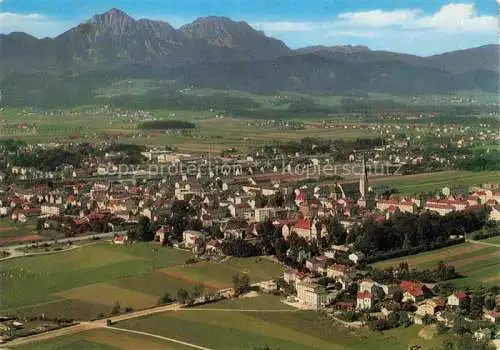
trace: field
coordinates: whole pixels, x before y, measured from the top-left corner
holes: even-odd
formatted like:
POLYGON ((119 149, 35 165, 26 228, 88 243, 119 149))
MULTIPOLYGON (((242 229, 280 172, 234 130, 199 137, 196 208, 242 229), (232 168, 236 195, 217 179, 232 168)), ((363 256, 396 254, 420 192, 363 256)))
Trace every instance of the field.
POLYGON ((4 219, 0 219, 0 243, 2 238, 4 239, 16 237, 20 237, 32 235, 35 233, 35 223, 31 222, 23 223, 15 222, 7 218, 2 218, 4 219))
POLYGON ((423 269, 436 267, 440 260, 452 265, 457 269, 455 270, 465 277, 452 281, 459 286, 472 286, 500 284, 500 248, 498 247, 481 244, 471 243, 464 243, 458 245, 410 256, 378 262, 374 264, 375 267, 382 268, 393 266, 397 266, 400 262, 407 261, 410 267, 423 269))
POLYGON ((94 349, 105 350, 115 350, 119 349, 128 350, 144 349, 153 350, 167 349, 172 350, 182 350, 193 349, 190 347, 142 335, 121 332, 117 330, 103 329, 97 329, 73 335, 63 336, 50 341, 45 341, 27 345, 16 347, 16 349, 23 350, 46 350, 61 349, 84 350, 94 349))
POLYGON ((356 129, 326 129, 284 130, 241 119, 234 119, 230 118, 218 119, 214 118, 215 112, 205 111, 160 110, 152 112, 155 118, 164 120, 173 118, 192 122, 198 125, 195 129, 185 133, 138 130, 138 126, 143 120, 138 118, 118 117, 101 113, 92 106, 86 106, 76 109, 63 111, 61 115, 48 116, 35 112, 29 114, 17 109, 8 109, 2 112, 2 117, 8 125, 16 125, 29 121, 29 125, 36 127, 37 133, 18 131, 14 135, 4 134, 0 131, 0 138, 12 138, 21 139, 27 142, 58 142, 65 143, 73 141, 92 142, 101 142, 107 139, 113 139, 122 143, 132 143, 156 146, 161 145, 170 145, 187 152, 206 152, 210 150, 219 151, 228 147, 235 147, 239 149, 246 149, 279 139, 284 140, 300 139, 309 136, 314 132, 314 136, 335 139, 354 139, 360 137, 375 137, 379 135, 374 131, 363 131, 356 129))
POLYGON ((413 175, 399 176, 391 176, 381 177, 370 180, 370 183, 377 185, 386 185, 399 189, 400 193, 407 194, 425 192, 436 190, 440 190, 444 187, 463 186, 467 187, 472 186, 479 186, 485 183, 494 183, 499 181, 500 177, 500 172, 490 171, 482 172, 460 171, 442 171, 444 172, 429 173, 413 175))
POLYGON ((178 266, 161 270, 161 272, 170 277, 177 278, 182 278, 188 281, 198 283, 202 282, 206 285, 221 289, 232 286, 232 277, 239 271, 247 273, 252 281, 261 281, 281 276, 282 272, 282 268, 278 265, 265 259, 258 258, 242 259, 233 258, 225 263, 202 263, 194 265, 190 265, 178 266))
POLYGON ((128 246, 116 246, 105 243, 99 243, 94 245, 77 248, 71 251, 50 255, 26 257, 3 262, 0 273, 1 294, 0 311, 4 313, 32 314, 37 315, 44 313, 48 316, 66 317, 85 320, 96 318, 99 313, 109 313, 117 301, 121 306, 136 309, 154 306, 160 297, 167 293, 174 297, 180 287, 190 291, 201 283, 207 291, 213 291, 221 287, 230 286, 232 276, 239 271, 247 271, 253 281, 269 279, 281 274, 281 267, 266 260, 246 259, 231 259, 225 263, 205 263, 184 265, 185 261, 191 257, 191 253, 169 248, 161 248, 154 252, 150 244, 140 244, 128 246), (220 272, 220 277, 214 278, 220 272))
POLYGON ((496 244, 500 245, 500 236, 494 236, 496 237, 492 237, 482 240, 481 241, 481 242, 492 243, 492 244, 496 244))
POLYGON ((272 349, 378 349, 403 349, 410 345, 421 344, 425 350, 438 345, 443 339, 424 340, 419 338, 417 334, 420 327, 415 326, 405 329, 392 330, 383 334, 362 329, 351 331, 344 327, 335 324, 333 320, 315 312, 291 310, 282 305, 279 309, 278 300, 273 301, 271 296, 266 296, 267 300, 261 301, 262 297, 229 301, 219 304, 207 305, 201 308, 193 308, 175 312, 168 312, 158 315, 130 320, 118 323, 116 327, 140 331, 173 338, 213 349, 253 349, 267 345, 272 349))

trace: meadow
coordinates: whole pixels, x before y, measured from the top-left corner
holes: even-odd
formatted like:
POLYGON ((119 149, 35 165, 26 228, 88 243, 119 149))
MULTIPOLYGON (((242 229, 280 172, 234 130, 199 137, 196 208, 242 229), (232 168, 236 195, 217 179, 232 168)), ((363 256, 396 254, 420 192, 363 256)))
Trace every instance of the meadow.
POLYGON ((485 183, 496 183, 500 177, 500 172, 496 171, 491 171, 477 172, 453 170, 447 171, 402 176, 404 175, 386 176, 373 179, 369 182, 376 185, 387 185, 394 188, 398 188, 401 194, 409 194, 427 192, 434 190, 440 190, 444 187, 462 186, 466 187, 473 186, 479 186, 485 183))
POLYGON ((377 333, 364 329, 350 330, 337 324, 327 316, 311 311, 290 310, 282 307, 282 311, 275 306, 276 302, 269 300, 259 301, 262 297, 237 300, 237 306, 226 300, 224 305, 211 304, 200 308, 193 308, 177 312, 167 312, 162 314, 120 322, 115 327, 146 332, 176 339, 214 349, 253 349, 267 345, 272 349, 367 349, 385 349, 389 350, 407 348, 408 345, 422 345, 425 350, 441 344, 442 339, 425 340, 418 337, 418 332, 421 328, 416 326, 404 329, 397 329, 382 333, 377 333))
POLYGON ((472 287, 495 285, 500 284, 500 247, 490 246, 482 244, 470 243, 461 244, 415 255, 378 262, 373 265, 378 268, 385 268, 391 266, 397 266, 402 262, 407 262, 411 268, 425 269, 434 268, 441 261, 454 266, 457 272, 465 277, 450 281, 461 287, 471 286, 472 287))
POLYGON ((494 236, 496 237, 492 237, 481 240, 481 242, 491 243, 492 244, 496 244, 500 246, 500 236, 494 236))
POLYGON ((130 307, 134 309, 139 309, 156 305, 158 299, 166 293, 175 296, 180 287, 189 291, 201 284, 206 291, 214 291, 222 287, 230 286, 232 276, 239 272, 247 271, 253 281, 265 280, 281 275, 281 267, 267 260, 243 259, 231 259, 224 263, 206 263, 183 265, 191 256, 190 252, 161 247, 153 252, 151 244, 139 244, 127 246, 117 246, 106 243, 99 243, 94 245, 77 248, 71 251, 50 255, 26 257, 2 262, 0 273, 1 296, 0 311, 4 313, 26 315, 39 315, 43 313, 47 316, 71 318, 85 320, 96 318, 100 313, 108 314, 115 303, 119 302, 122 308, 130 307))
POLYGON ((25 350, 47 350, 60 349, 83 350, 116 350, 120 349, 125 350, 135 350, 139 349, 158 350, 162 349, 177 350, 187 350, 192 348, 187 346, 167 341, 146 336, 122 332, 118 330, 106 329, 98 329, 76 334, 64 336, 48 341, 42 341, 17 347, 14 349, 25 350))
POLYGON ((29 221, 26 223, 15 222, 7 218, 2 218, 0 221, 0 240, 10 238, 27 236, 36 234, 35 229, 35 222, 29 221))

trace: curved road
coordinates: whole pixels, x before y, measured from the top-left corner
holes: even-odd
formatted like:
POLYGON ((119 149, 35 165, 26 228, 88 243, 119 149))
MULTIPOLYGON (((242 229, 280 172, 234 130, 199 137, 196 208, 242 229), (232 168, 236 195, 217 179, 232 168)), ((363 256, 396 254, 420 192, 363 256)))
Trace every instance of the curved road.
MULTIPOLYGON (((112 231, 114 232, 89 234, 89 235, 64 238, 59 239, 55 240, 43 241, 37 243, 40 244, 46 244, 51 245, 57 243, 57 244, 66 243, 71 243, 84 241, 91 240, 95 237, 98 237, 99 239, 106 238, 111 238, 117 234, 126 234, 128 231, 112 231)), ((67 251, 67 250, 49 252, 31 253, 27 253, 20 251, 24 248, 30 248, 34 243, 28 243, 26 244, 22 244, 6 246, 0 247, 0 251, 7 251, 10 255, 4 258, 0 259, 0 261, 12 258, 34 255, 39 254, 50 254, 67 251)))
MULTIPOLYGON (((22 338, 16 339, 6 344, 8 346, 18 346, 41 341, 47 340, 61 336, 79 333, 95 329, 107 328, 120 331, 148 336, 188 346, 201 350, 211 350, 211 349, 195 344, 176 339, 161 336, 154 334, 127 329, 120 328, 107 325, 107 318, 94 321, 86 322, 82 322, 76 325, 22 338)), ((209 308, 205 309, 199 308, 185 308, 180 304, 174 303, 167 305, 123 314, 108 318, 114 323, 140 317, 171 311, 195 311, 199 312, 204 311, 239 312, 296 312, 296 309, 272 309, 268 310, 264 309, 225 309, 209 308)))

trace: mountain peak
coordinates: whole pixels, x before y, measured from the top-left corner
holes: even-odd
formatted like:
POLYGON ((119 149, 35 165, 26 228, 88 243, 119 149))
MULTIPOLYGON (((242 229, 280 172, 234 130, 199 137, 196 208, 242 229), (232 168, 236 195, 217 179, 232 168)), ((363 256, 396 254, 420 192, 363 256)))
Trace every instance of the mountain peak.
POLYGON ((102 14, 103 15, 115 18, 133 18, 130 16, 125 12, 117 8, 113 8, 102 14))
POLYGON ((89 21, 94 27, 95 32, 98 34, 108 33, 114 35, 122 35, 129 31, 134 24, 135 20, 127 14, 121 10, 116 8, 113 8, 108 11, 101 14, 97 14, 89 21))

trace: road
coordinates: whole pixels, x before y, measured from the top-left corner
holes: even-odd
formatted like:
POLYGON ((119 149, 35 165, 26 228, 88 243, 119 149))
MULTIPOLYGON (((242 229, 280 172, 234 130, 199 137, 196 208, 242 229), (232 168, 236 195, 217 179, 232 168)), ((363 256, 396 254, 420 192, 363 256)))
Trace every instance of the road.
MULTIPOLYGON (((186 342, 176 339, 164 337, 149 333, 114 327, 107 324, 107 318, 94 321, 86 322, 82 322, 76 325, 40 334, 17 339, 6 344, 9 346, 18 346, 51 339, 57 337, 79 333, 95 329, 109 328, 115 330, 143 335, 181 344, 202 350, 211 350, 202 346, 186 342)), ((294 309, 246 309, 190 308, 184 308, 181 304, 174 303, 167 305, 123 314, 108 318, 113 323, 124 321, 135 318, 147 316, 170 311, 180 311, 184 312, 188 311, 197 312, 207 311, 234 312, 256 312, 263 313, 268 312, 275 313, 282 312, 286 313, 299 311, 294 309)))
MULTIPOLYGON (((96 233, 83 236, 78 236, 58 239, 56 240, 39 242, 38 244, 47 244, 51 245, 56 243, 58 244, 71 243, 91 240, 95 237, 101 239, 106 238, 110 238, 117 234, 126 234, 128 231, 112 231, 114 232, 102 233, 96 233)), ((22 244, 0 247, 0 251, 7 251, 10 255, 7 257, 0 260, 4 260, 17 257, 33 255, 39 254, 56 253, 56 252, 25 253, 19 250, 31 247, 34 243, 29 243, 25 244, 22 244)), ((59 251, 63 252, 64 250, 59 251)))
POLYGON ((477 244, 479 244, 489 246, 496 247, 500 248, 500 244, 493 243, 489 242, 474 240, 466 239, 466 242, 477 244))
MULTIPOLYGON (((75 334, 94 329, 105 328, 107 327, 107 320, 105 319, 88 322, 82 322, 76 325, 39 334, 17 339, 8 343, 8 346, 18 346, 50 339, 66 335, 75 334)), ((161 306, 145 310, 141 310, 108 318, 115 322, 124 321, 129 319, 151 315, 168 311, 176 311, 182 308, 180 304, 173 303, 169 305, 161 306)))

